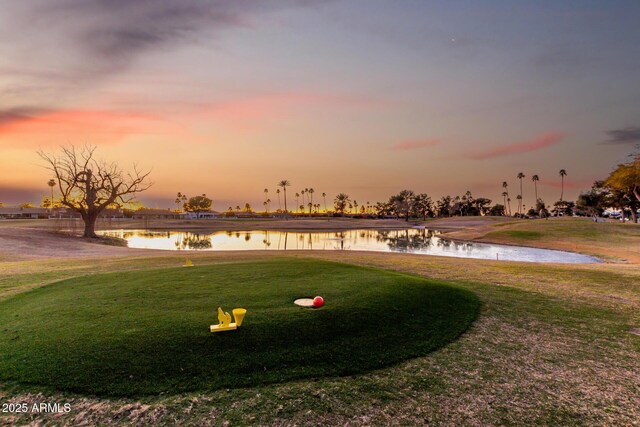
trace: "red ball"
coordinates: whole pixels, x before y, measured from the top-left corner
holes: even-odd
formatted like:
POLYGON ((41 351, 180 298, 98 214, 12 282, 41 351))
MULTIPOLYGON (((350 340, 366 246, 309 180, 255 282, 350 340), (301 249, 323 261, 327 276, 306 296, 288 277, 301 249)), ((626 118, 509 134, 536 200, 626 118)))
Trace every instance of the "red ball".
POLYGON ((315 308, 319 308, 323 306, 324 304, 324 299, 320 296, 316 296, 313 300, 313 307, 315 308))

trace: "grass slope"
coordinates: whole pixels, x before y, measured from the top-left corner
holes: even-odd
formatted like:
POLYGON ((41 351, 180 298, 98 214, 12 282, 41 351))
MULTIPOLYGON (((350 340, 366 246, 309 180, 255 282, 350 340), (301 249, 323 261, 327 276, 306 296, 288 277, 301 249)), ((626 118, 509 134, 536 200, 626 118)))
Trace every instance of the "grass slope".
POLYGON ((381 270, 320 261, 282 259, 271 261, 124 272, 79 277, 30 291, 0 302, 0 379, 90 394, 131 396, 260 385, 302 378, 349 375, 363 372, 426 354, 453 340, 466 330, 478 313, 479 301, 471 292, 439 282, 381 270), (217 323, 217 306, 229 311, 238 305, 248 309, 244 326, 237 331, 213 335, 207 330, 210 324, 217 323), (294 298, 318 295, 325 296, 327 306, 319 310, 302 309, 292 304, 294 298))
POLYGON ((614 222, 596 223, 586 218, 553 218, 508 222, 494 224, 489 232, 482 236, 482 240, 494 242, 573 251, 589 254, 613 261, 627 260, 635 263, 640 263, 640 226, 636 224, 614 222))

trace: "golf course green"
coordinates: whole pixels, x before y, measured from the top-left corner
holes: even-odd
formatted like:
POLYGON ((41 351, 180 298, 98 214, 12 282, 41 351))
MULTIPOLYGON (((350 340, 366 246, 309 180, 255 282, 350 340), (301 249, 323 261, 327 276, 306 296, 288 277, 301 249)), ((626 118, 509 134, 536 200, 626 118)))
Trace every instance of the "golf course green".
POLYGON ((20 294, 0 302, 0 379, 16 386, 35 385, 48 389, 106 396, 136 396, 252 386, 308 378, 357 374, 427 354, 454 340, 467 329, 478 315, 480 303, 474 293, 446 283, 383 270, 315 260, 278 259, 273 260, 158 269, 89 275, 66 280, 20 294), (217 310, 219 306, 229 312, 237 306, 248 309, 243 324, 238 330, 211 334, 209 325, 218 323, 217 310), (319 309, 300 308, 292 303, 296 298, 324 296, 325 306, 319 309))

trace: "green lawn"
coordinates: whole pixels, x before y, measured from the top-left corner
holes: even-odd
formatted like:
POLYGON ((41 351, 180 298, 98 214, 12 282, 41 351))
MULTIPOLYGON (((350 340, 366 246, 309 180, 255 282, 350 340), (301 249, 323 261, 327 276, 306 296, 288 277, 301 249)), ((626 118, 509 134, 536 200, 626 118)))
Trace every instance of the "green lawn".
POLYGON ((574 251, 597 256, 603 259, 616 262, 625 261, 640 263, 640 228, 639 224, 614 222, 596 223, 587 218, 553 218, 545 219, 525 220, 493 224, 493 230, 484 235, 482 239, 494 242, 574 251))
POLYGON ((472 292, 441 282, 383 270, 315 260, 276 259, 264 261, 200 266, 189 268, 167 268, 81 276, 19 294, 0 302, 0 378, 19 387, 28 384, 50 389, 111 396, 135 396, 263 385, 299 379, 351 375, 386 366, 426 354, 447 344, 465 331, 477 316, 480 303, 472 292), (214 334, 209 333, 209 325, 217 322, 217 306, 229 311, 236 306, 249 310, 240 330, 214 334), (294 298, 324 295, 327 306, 317 310, 304 309, 293 305, 294 298))

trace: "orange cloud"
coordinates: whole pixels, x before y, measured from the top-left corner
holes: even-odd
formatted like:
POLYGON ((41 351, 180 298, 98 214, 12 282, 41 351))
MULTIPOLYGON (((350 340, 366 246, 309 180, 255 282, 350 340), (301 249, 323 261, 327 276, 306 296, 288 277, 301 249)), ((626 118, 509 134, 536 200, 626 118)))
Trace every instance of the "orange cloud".
POLYGON ((492 158, 535 151, 557 144, 565 137, 565 134, 560 132, 548 132, 530 141, 515 143, 482 151, 469 155, 470 158, 478 160, 482 160, 492 158))
POLYGON ((78 136, 83 138, 87 137, 105 139, 115 142, 124 137, 133 134, 163 133, 168 130, 166 123, 158 117, 150 114, 135 112, 120 112, 104 110, 91 110, 69 109, 37 112, 33 114, 18 114, 5 117, 0 123, 0 141, 19 137, 21 142, 30 141, 37 143, 49 141, 59 144, 59 141, 54 141, 56 136, 73 137, 75 140, 78 136))
POLYGON ((427 140, 413 140, 400 142, 393 146, 392 150, 400 151, 404 151, 415 150, 427 147, 438 145, 441 141, 434 139, 427 140))

